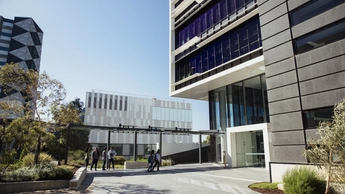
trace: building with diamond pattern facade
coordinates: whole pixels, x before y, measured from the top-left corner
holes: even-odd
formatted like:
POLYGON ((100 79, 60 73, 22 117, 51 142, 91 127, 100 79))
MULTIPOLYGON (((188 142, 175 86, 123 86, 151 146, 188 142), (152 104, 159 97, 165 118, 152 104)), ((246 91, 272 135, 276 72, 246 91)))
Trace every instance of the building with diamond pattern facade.
MULTIPOLYGON (((24 70, 32 69, 39 72, 43 37, 43 32, 40 28, 32 18, 22 17, 15 17, 13 20, 0 16, 0 67, 7 63, 18 63, 24 70)), ((0 100, 7 96, 0 87, 0 100)), ((10 95, 22 95, 18 92, 10 95)))

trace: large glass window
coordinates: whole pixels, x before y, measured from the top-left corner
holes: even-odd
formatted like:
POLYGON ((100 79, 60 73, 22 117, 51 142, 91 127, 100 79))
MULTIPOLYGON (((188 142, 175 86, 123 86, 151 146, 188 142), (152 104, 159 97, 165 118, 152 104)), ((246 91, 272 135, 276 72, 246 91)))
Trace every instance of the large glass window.
POLYGON ((345 38, 345 20, 341 20, 343 21, 337 22, 335 23, 320 29, 314 32, 305 35, 301 37, 294 40, 295 53, 300 54, 317 48, 334 42, 345 38))
POLYGON ((321 121, 332 120, 333 112, 333 107, 328 107, 326 108, 317 109, 311 110, 303 111, 304 115, 305 125, 306 128, 317 128, 317 127, 321 121))
POLYGON ((213 41, 186 57, 176 62, 175 77, 177 82, 187 77, 196 73, 201 73, 205 72, 222 64, 229 61, 241 56, 260 47, 261 45, 261 40, 259 26, 259 21, 258 16, 256 16, 241 25, 213 41))
POLYGON ((291 25, 293 26, 303 22, 311 18, 324 12, 341 4, 344 3, 344 0, 314 0, 292 11, 290 14, 291 25))
MULTIPOLYGON (((221 20, 239 11, 243 10, 244 6, 247 4, 256 2, 256 0, 214 0, 209 3, 199 12, 195 15, 187 22, 176 29, 176 34, 175 39, 177 40, 176 48, 177 48, 184 44, 189 40, 195 37, 200 35, 207 30, 214 27, 216 25, 220 24, 221 20)), ((175 18, 176 22, 185 12, 185 11, 175 18)), ((187 10, 194 6, 194 3, 192 3, 186 10, 187 10)))
POLYGON ((268 109, 267 92, 264 80, 264 75, 260 75, 241 82, 226 86, 209 92, 210 124, 212 129, 217 129, 221 128, 222 130, 228 127, 232 127, 239 126, 248 125, 267 122, 269 121, 268 116, 268 109))

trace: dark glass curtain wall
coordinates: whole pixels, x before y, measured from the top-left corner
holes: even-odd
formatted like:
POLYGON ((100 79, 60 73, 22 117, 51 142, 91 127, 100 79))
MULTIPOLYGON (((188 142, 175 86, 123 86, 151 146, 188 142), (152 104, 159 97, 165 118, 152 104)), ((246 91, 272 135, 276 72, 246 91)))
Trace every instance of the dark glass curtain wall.
POLYGON ((202 73, 207 71, 222 64, 246 54, 262 46, 261 40, 259 19, 258 16, 254 16, 254 17, 228 32, 206 45, 185 57, 181 59, 176 61, 176 72, 175 76, 176 82, 181 80, 196 73, 202 73))
POLYGON ((268 103, 267 98, 266 81, 265 75, 260 75, 249 79, 214 90, 209 92, 210 123, 212 129, 224 130, 228 127, 232 127, 239 126, 255 124, 269 122, 268 103))

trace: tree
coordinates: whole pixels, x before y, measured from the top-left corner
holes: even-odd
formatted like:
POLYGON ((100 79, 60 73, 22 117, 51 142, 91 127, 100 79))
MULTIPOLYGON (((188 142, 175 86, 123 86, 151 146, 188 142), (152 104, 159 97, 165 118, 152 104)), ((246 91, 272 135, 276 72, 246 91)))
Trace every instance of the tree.
POLYGON ((345 168, 344 164, 345 160, 345 99, 336 104, 334 108, 332 120, 330 121, 323 121, 319 123, 317 135, 320 137, 318 139, 308 138, 308 148, 310 149, 305 150, 304 154, 310 162, 311 162, 326 170, 327 178, 326 189, 325 193, 328 194, 330 191, 330 187, 332 187, 341 190, 343 189, 345 181, 345 168))
POLYGON ((207 135, 206 140, 202 140, 204 141, 201 143, 206 144, 210 144, 210 135, 207 135))
POLYGON ((84 102, 81 101, 80 98, 75 98, 75 100, 70 102, 70 104, 78 110, 79 114, 81 114, 83 110, 84 102))
POLYGON ((2 85, 2 92, 6 95, 5 100, 1 102, 2 114, 2 119, 13 119, 27 127, 28 134, 20 133, 36 138, 35 155, 35 163, 38 163, 38 157, 40 153, 42 141, 42 136, 44 136, 49 125, 49 117, 51 113, 51 108, 59 106, 64 100, 66 95, 66 91, 62 83, 55 79, 53 79, 44 71, 41 75, 36 71, 31 69, 25 70, 17 64, 11 63, 10 64, 6 64, 0 68, 0 82, 2 85))

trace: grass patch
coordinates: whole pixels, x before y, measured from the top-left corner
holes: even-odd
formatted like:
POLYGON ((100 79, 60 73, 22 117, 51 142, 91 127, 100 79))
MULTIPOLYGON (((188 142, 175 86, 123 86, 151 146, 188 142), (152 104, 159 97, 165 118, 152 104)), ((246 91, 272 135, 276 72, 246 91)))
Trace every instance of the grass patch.
POLYGON ((265 189, 277 189, 278 187, 278 183, 262 182, 258 182, 260 183, 254 183, 250 185, 249 184, 249 188, 254 189, 254 188, 265 189))

